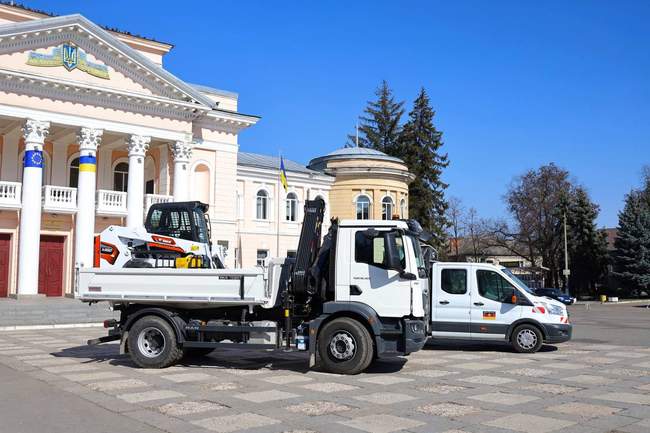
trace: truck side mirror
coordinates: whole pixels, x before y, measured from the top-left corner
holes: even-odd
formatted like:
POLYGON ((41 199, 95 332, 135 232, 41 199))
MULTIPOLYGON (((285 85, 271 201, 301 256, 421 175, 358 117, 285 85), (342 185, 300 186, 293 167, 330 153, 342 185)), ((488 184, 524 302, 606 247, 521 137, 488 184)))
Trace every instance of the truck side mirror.
POLYGON ((387 231, 383 233, 384 246, 386 255, 386 264, 389 269, 397 271, 401 273, 404 271, 399 254, 396 247, 395 236, 395 231, 387 231))

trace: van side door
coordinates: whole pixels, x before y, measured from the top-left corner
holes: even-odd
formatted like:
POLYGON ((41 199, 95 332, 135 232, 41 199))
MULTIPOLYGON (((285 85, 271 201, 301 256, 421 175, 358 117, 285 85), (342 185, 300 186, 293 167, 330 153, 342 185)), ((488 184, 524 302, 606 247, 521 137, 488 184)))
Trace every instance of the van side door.
POLYGON ((504 339, 507 329, 511 323, 520 318, 522 314, 522 306, 513 303, 513 295, 518 295, 518 291, 505 277, 495 270, 477 268, 473 276, 476 282, 471 304, 471 330, 472 338, 504 339))
POLYGON ((431 310, 433 315, 432 324, 432 336, 441 337, 470 338, 470 332, 470 304, 470 282, 469 267, 461 265, 446 264, 438 266, 434 266, 433 291, 431 310))
MULTIPOLYGON (((399 271, 388 268, 386 249, 384 243, 383 231, 377 229, 374 235, 369 235, 365 228, 351 230, 350 255, 349 301, 362 302, 370 306, 382 317, 402 317, 410 314, 412 298, 411 287, 412 281, 400 277, 399 271)), ((397 234, 395 239, 397 252, 402 260, 402 266, 406 272, 417 274, 417 265, 411 261, 405 247, 405 238, 397 234)))

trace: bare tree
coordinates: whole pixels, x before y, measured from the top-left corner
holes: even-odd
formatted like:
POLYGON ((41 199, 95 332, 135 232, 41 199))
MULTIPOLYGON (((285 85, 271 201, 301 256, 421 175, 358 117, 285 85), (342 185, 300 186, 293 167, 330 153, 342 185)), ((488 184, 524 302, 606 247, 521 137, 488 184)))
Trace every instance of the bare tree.
POLYGON ((455 260, 458 260, 459 256, 459 247, 460 239, 463 235, 463 227, 462 225, 464 209, 461 199, 457 197, 450 197, 448 201, 447 218, 450 224, 451 237, 450 242, 451 249, 454 253, 455 260))

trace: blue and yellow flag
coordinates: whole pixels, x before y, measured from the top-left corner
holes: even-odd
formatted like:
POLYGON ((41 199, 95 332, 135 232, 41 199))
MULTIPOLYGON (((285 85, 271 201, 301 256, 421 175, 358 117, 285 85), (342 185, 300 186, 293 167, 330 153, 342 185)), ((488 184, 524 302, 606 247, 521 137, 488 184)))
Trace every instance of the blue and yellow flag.
POLYGON ((288 189, 288 185, 286 173, 283 161, 283 159, 281 156, 280 161, 280 181, 286 193, 288 189))

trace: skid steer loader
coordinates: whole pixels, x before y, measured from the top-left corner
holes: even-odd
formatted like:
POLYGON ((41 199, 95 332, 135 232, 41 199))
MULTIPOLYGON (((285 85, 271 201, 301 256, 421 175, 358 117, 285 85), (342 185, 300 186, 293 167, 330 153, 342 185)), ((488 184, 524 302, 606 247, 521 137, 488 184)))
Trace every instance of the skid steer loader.
POLYGON ((197 201, 152 204, 148 212, 144 226, 136 227, 108 226, 100 235, 95 237, 94 252, 94 267, 103 268, 223 268, 225 252, 219 248, 213 249, 210 234, 210 220, 208 214, 208 205, 197 201))

